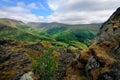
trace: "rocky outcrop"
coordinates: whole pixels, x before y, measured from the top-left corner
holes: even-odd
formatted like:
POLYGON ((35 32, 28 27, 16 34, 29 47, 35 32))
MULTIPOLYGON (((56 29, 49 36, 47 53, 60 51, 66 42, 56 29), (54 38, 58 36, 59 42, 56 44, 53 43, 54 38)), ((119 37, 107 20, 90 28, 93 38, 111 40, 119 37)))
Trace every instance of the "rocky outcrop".
POLYGON ((100 63, 98 59, 96 58, 98 57, 92 56, 91 56, 88 61, 85 67, 86 67, 86 68, 85 72, 86 70, 86 75, 89 76, 91 75, 89 74, 92 69, 99 68, 100 67, 100 63))
POLYGON ((31 64, 32 63, 31 59, 27 57, 24 49, 21 48, 23 47, 21 47, 23 43, 13 40, 9 40, 1 39, 0 42, 0 80, 28 80, 26 79, 22 79, 21 76, 29 72, 30 71, 32 71, 31 64))
POLYGON ((118 8, 108 20, 104 23, 100 29, 100 31, 97 36, 93 41, 93 43, 88 49, 84 50, 81 51, 81 55, 79 59, 80 60, 77 60, 75 64, 69 66, 69 70, 68 72, 73 74, 69 76, 69 73, 67 79, 68 80, 89 80, 87 79, 94 80, 120 80, 120 67, 119 63, 120 59, 120 8, 118 8), (72 76, 74 77, 69 77, 72 76), (77 79, 76 77, 77 75, 77 79), (75 72, 77 73, 74 73, 75 72))
POLYGON ((104 23, 100 29, 100 31, 97 36, 93 42, 93 43, 86 52, 81 53, 85 55, 84 57, 83 58, 84 60, 85 56, 87 57, 88 59, 87 60, 87 65, 86 63, 87 69, 87 74, 89 73, 92 78, 92 80, 118 80, 120 79, 119 75, 120 77, 120 71, 119 73, 120 69, 119 63, 120 55, 120 45, 119 47, 120 39, 120 8, 118 8, 108 20, 104 23), (91 57, 88 58, 88 57, 87 56, 91 56, 95 55, 95 58, 91 57), (87 54, 87 55, 86 55, 85 54, 87 54))
POLYGON ((99 76, 98 80, 120 80, 120 63, 118 62, 115 63, 110 66, 110 71, 104 73, 99 76))
POLYGON ((108 20, 104 23, 100 29, 100 30, 94 42, 94 43, 98 44, 97 43, 103 42, 101 41, 105 41, 108 40, 106 41, 111 40, 115 40, 119 41, 120 43, 120 41, 116 39, 119 39, 120 37, 120 8, 118 8, 108 20))

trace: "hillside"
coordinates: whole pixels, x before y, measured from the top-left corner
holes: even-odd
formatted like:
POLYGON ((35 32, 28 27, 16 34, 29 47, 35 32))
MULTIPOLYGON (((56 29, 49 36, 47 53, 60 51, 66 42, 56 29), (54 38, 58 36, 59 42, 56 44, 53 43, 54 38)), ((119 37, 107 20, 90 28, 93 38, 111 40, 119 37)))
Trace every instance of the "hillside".
POLYGON ((0 38, 6 38, 19 40, 29 42, 33 42, 43 40, 47 40, 45 39, 52 40, 47 38, 48 37, 44 37, 33 34, 30 32, 20 29, 19 30, 20 26, 22 29, 23 27, 26 28, 30 28, 28 26, 23 23, 23 22, 10 19, 0 19, 0 38))
POLYGON ((87 47, 90 43, 92 38, 93 39, 95 37, 99 28, 100 24, 93 24, 77 25, 71 25, 59 23, 29 23, 26 24, 21 21, 19 21, 11 19, 1 18, 0 21, 0 28, 1 26, 0 30, 1 30, 0 38, 5 38, 14 39, 22 41, 30 42, 43 41, 47 41, 51 42, 54 46, 59 47, 65 47, 65 49, 68 45, 71 46, 81 49, 87 48, 87 47))
MULTIPOLYGON (((89 48, 82 50, 82 51, 75 47, 71 46, 67 46, 66 48, 62 47, 61 48, 57 47, 50 42, 48 41, 30 42, 26 42, 14 40, 6 39, 0 39, 0 80, 119 80, 120 78, 120 32, 120 8, 118 8, 114 13, 101 27, 99 32, 93 42, 89 47, 89 48)), ((1 27, 3 31, 8 29, 18 30, 18 28, 13 28, 10 26, 3 25, 5 26, 1 27)), ((82 44, 77 43, 76 41, 72 41, 72 42, 75 46, 77 44, 78 46, 82 44)), ((64 44, 65 46, 65 43, 61 43, 64 44)))
POLYGON ((45 35, 51 36, 57 40, 57 41, 61 41, 67 43, 69 43, 71 41, 77 41, 81 42, 86 43, 86 41, 93 39, 96 35, 99 29, 101 24, 91 24, 75 25, 71 25, 59 23, 54 22, 52 23, 28 23, 28 25, 32 27, 40 30, 41 31, 40 34, 45 35))

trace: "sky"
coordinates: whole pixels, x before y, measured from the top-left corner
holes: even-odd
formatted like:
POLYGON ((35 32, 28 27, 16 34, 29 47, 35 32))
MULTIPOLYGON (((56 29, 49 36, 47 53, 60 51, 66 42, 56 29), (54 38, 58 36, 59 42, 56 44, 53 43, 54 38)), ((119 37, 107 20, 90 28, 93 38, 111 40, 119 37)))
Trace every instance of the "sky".
POLYGON ((0 0, 0 18, 8 18, 13 19, 20 20, 24 22, 55 22, 71 24, 84 24, 97 23, 101 23, 107 20, 114 11, 119 7, 120 7, 120 0, 0 0))

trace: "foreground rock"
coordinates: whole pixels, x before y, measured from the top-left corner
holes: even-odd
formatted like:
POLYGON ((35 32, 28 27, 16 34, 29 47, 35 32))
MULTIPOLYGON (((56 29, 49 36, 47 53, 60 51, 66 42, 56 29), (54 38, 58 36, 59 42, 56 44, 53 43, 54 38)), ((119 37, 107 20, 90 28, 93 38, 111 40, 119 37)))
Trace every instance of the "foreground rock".
POLYGON ((79 60, 77 60, 76 64, 72 65, 69 66, 69 74, 67 76, 67 80, 89 80, 87 79, 94 80, 120 80, 120 61, 119 63, 120 59, 120 9, 119 7, 108 20, 104 23, 100 29, 100 31, 97 36, 94 40, 92 45, 86 50, 81 51, 81 55, 79 60), (75 72, 77 73, 74 73, 75 72), (73 75, 70 75, 71 74, 73 75))
MULTIPOLYGON (((18 48, 16 47, 19 47, 20 43, 16 42, 18 41, 10 40, 6 40, 2 39, 1 41, 0 39, 0 80, 18 80, 22 77, 21 76, 28 72, 32 70, 31 67, 31 59, 29 59, 26 55, 25 51, 18 48)), ((22 43, 21 44, 22 46, 22 43)))

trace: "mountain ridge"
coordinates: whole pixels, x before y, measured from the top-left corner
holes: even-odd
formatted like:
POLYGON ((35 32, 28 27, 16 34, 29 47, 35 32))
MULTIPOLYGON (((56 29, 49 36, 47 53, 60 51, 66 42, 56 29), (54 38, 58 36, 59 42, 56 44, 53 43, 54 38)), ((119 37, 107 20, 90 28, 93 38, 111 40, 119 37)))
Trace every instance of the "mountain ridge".
MULTIPOLYGON (((94 38, 98 30, 100 25, 99 24, 95 24, 94 26, 94 24, 78 25, 70 25, 58 23, 54 22, 56 23, 40 23, 43 25, 37 25, 37 26, 35 25, 36 23, 31 26, 24 23, 23 22, 10 19, 0 19, 1 29, 1 35, 0 33, 1 38, 17 39, 18 40, 34 42, 35 41, 43 41, 43 40, 52 42, 53 40, 54 43, 58 43, 59 44, 60 42, 69 44, 74 42, 76 45, 72 44, 70 45, 79 46, 76 43, 78 43, 82 45, 83 45, 82 43, 87 46, 89 45, 91 39, 94 38), (3 25, 5 28, 4 29, 6 30, 3 30, 3 25), (7 28, 9 25, 9 31, 7 28), (8 31, 9 33, 9 35, 7 35, 8 31), (5 24, 6 26, 4 26, 5 24), (14 32, 13 30, 14 28, 14 32), (28 35, 29 37, 27 37, 28 35), (28 38, 28 40, 26 39, 28 38), (7 30, 7 33, 6 32, 7 30)), ((81 48, 80 46, 79 48, 81 48)))
MULTIPOLYGON (((64 32, 64 36, 59 36, 60 39, 63 38, 63 40, 67 38, 71 40, 65 43, 59 43, 63 45, 60 48, 59 45, 54 43, 58 41, 49 41, 42 40, 44 41, 27 42, 14 40, 6 39, 0 39, 0 64, 0 79, 3 80, 55 80, 119 80, 120 78, 120 8, 118 8, 111 16, 101 27, 98 33, 90 46, 86 48, 85 44, 80 44, 79 41, 73 41, 72 39, 76 38, 83 39, 84 42, 87 39, 92 39, 91 36, 94 35, 88 32, 93 31, 98 29, 93 29, 87 28, 90 26, 86 26, 80 27, 79 26, 75 27, 73 26, 66 29, 66 27, 59 27, 56 29, 55 24, 54 28, 46 29, 46 32, 54 36, 49 38, 53 38, 59 35, 64 32), (76 33, 77 38, 72 35, 75 34, 76 33), (70 32, 70 30, 75 30, 74 32, 70 32), (81 45, 82 48, 78 48, 79 45, 81 45), (83 30, 83 32, 81 31, 79 30, 83 30), (65 46, 64 48, 63 46, 64 44, 65 46), (77 35, 80 34, 81 32, 81 35, 77 35), (70 43, 72 44, 67 44, 70 43), (84 46, 85 48, 82 47, 84 46)), ((9 27, 1 25, 0 28, 0 32, 4 30, 4 31, 9 32, 9 29, 6 28, 8 28, 13 29, 13 27, 10 28, 10 25, 9 27)), ((28 30, 29 32, 30 27, 24 28, 26 26, 16 26, 18 30, 28 30)), ((39 30, 41 29, 35 28, 39 30)), ((92 26, 95 27, 97 26, 92 26)), ((30 32, 33 33, 35 32, 30 32)))

